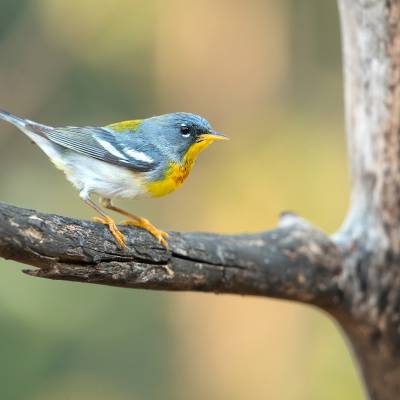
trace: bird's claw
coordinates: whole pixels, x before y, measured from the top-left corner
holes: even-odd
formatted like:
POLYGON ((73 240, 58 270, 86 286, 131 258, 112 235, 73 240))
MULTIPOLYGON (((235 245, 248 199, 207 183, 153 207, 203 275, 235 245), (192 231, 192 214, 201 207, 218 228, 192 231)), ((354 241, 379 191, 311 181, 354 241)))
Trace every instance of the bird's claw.
POLYGON ((125 236, 120 232, 116 225, 114 221, 111 217, 93 217, 93 221, 107 225, 110 231, 116 240, 118 244, 122 249, 127 249, 125 236))
POLYGON ((122 224, 127 225, 131 225, 142 228, 146 230, 156 238, 162 246, 166 249, 168 249, 168 244, 166 239, 169 237, 168 233, 160 230, 158 229, 147 220, 143 218, 139 219, 141 220, 127 220, 122 222, 122 224))

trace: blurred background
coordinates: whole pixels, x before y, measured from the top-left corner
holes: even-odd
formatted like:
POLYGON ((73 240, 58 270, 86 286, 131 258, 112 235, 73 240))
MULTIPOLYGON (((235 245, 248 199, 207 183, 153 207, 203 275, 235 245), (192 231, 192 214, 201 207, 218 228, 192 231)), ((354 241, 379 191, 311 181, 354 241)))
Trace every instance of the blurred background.
MULTIPOLYGON (((280 210, 293 210, 330 233, 339 227, 346 212, 349 188, 343 120, 342 87, 338 17, 335 2, 284 0, 145 0, 84 1, 72 0, 0 0, 0 107, 12 112, 51 125, 96 125, 176 111, 190 111, 207 117, 215 127, 233 139, 228 143, 217 143, 202 155, 186 184, 172 195, 158 200, 124 201, 122 205, 167 230, 233 232, 251 232, 275 227, 280 210)), ((33 279, 19 272, 24 266, 8 261, 0 261, 0 398, 38 400, 169 399, 258 399, 299 400, 362 399, 361 389, 351 358, 339 331, 328 317, 310 308, 281 301, 223 295, 140 291, 33 279)), ((52 213, 89 219, 94 213, 80 201, 77 192, 26 137, 10 125, 0 124, 0 200, 52 213)))

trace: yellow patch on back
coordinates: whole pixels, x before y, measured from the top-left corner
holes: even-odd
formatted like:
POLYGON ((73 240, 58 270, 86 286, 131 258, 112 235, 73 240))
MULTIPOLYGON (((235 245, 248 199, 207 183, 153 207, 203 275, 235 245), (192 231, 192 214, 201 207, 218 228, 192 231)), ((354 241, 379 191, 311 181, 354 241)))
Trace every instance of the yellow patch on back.
POLYGON ((134 132, 139 126, 142 122, 143 120, 138 119, 136 120, 130 120, 118 122, 108 125, 105 127, 112 129, 117 132, 122 132, 127 131, 129 130, 134 132))
POLYGON ((165 174, 164 178, 160 180, 148 183, 147 185, 147 189, 150 195, 154 197, 160 197, 168 194, 180 187, 189 174, 200 152, 210 145, 213 140, 205 140, 193 144, 188 150, 185 156, 184 156, 182 164, 171 162, 168 169, 165 174))

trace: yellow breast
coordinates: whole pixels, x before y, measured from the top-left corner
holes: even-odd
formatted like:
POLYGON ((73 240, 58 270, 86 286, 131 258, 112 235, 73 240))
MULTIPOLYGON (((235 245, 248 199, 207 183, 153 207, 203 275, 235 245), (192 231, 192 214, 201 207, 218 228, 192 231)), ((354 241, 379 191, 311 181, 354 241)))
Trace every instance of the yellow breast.
POLYGON ((192 165, 180 165, 175 163, 171 163, 163 179, 149 183, 147 185, 147 189, 150 195, 154 197, 158 197, 166 195, 177 189, 183 182, 189 174, 192 165))
POLYGON ((188 150, 181 164, 171 162, 163 178, 157 181, 151 182, 147 184, 147 189, 150 195, 154 197, 160 197, 168 194, 180 187, 189 174, 197 158, 198 154, 208 146, 212 142, 205 140, 194 144, 188 149, 188 150))

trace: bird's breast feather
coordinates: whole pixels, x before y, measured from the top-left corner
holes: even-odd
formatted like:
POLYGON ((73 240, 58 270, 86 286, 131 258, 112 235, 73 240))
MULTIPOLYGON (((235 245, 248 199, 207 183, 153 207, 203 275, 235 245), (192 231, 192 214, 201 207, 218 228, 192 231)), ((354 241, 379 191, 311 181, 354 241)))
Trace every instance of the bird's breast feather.
POLYGON ((168 194, 180 187, 189 174, 193 164, 184 164, 182 165, 174 162, 170 162, 162 178, 161 179, 149 182, 145 185, 150 196, 155 197, 160 197, 168 194))

